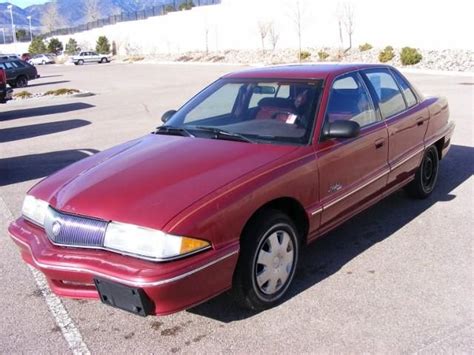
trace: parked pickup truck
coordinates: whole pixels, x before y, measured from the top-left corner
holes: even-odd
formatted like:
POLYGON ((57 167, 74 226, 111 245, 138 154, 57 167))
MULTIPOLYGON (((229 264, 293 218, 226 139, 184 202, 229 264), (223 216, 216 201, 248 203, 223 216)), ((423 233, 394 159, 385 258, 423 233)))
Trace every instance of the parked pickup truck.
POLYGON ((97 52, 87 51, 89 52, 83 51, 85 52, 81 52, 77 55, 72 57, 72 60, 75 65, 82 65, 86 63, 107 63, 111 61, 112 57, 111 55, 107 54, 98 54, 97 52))
MULTIPOLYGON (((256 68, 226 75, 207 87, 178 110, 170 110, 163 115, 164 124, 150 134, 86 158, 41 181, 30 190, 25 198, 21 216, 9 225, 9 233, 20 249, 23 260, 44 273, 53 292, 64 297, 100 299, 103 303, 140 315, 164 315, 191 307, 230 289, 239 303, 253 310, 267 309, 283 301, 298 269, 300 250, 345 221, 401 188, 405 188, 410 196, 420 199, 427 198, 435 188, 441 161, 448 153, 454 129, 446 99, 438 97, 423 97, 397 69, 384 65, 326 64, 256 68)), ((393 207, 392 214, 405 213, 393 207)))
POLYGON ((3 104, 12 99, 12 95, 13 91, 10 87, 7 86, 7 80, 6 73, 4 69, 0 68, 0 104, 3 104))

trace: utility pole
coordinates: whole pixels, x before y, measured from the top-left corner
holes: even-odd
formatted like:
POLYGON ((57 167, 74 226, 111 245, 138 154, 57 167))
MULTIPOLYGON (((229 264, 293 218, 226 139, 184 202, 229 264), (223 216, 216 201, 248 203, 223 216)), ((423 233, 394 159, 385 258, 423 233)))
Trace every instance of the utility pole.
POLYGON ((7 8, 8 9, 10 10, 11 20, 12 34, 13 38, 13 42, 16 42, 16 36, 14 23, 13 18, 13 7, 12 5, 8 5, 7 8))
POLYGON ((29 25, 30 37, 30 41, 34 40, 33 39, 32 31, 32 27, 31 16, 27 16, 27 18, 29 21, 29 25))

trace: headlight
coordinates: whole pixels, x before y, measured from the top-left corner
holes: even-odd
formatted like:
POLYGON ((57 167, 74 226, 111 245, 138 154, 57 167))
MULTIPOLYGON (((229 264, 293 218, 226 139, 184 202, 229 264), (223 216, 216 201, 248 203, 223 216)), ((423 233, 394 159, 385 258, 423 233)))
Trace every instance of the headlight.
POLYGON ((27 195, 24 200, 22 208, 22 215, 29 220, 37 225, 44 226, 44 222, 47 210, 48 210, 48 203, 44 201, 38 199, 30 195, 27 195))
POLYGON ((151 260, 161 260, 172 259, 209 248, 210 244, 209 242, 193 238, 176 236, 167 234, 161 231, 151 229, 128 224, 114 222, 110 222, 107 227, 104 242, 104 247, 108 249, 140 257, 151 260))

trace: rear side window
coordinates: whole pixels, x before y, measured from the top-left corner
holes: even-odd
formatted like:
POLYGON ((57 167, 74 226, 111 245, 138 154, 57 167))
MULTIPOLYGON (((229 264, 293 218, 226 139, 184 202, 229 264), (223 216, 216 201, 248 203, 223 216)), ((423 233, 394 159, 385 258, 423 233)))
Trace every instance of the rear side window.
POLYGON ((15 66, 17 68, 24 68, 25 66, 22 62, 18 61, 14 61, 16 62, 12 62, 13 66, 15 66))
POLYGON ((357 122, 362 127, 369 125, 377 121, 377 117, 367 91, 360 77, 356 72, 342 76, 335 80, 331 89, 325 121, 327 123, 331 123, 338 120, 351 120, 357 122))
POLYGON ((364 71, 373 87, 378 99, 381 112, 385 119, 397 114, 405 110, 406 106, 404 99, 393 77, 387 69, 374 69, 376 70, 364 71))
POLYGON ((393 74, 397 82, 401 88, 405 98, 408 107, 410 107, 414 106, 417 102, 417 101, 416 97, 408 83, 398 72, 394 71, 392 71, 393 74))

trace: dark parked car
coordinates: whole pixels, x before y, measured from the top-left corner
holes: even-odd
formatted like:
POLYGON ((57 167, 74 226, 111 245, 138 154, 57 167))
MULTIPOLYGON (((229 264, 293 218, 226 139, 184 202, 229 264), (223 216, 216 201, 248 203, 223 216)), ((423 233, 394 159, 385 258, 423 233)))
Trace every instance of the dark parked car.
POLYGON ((10 224, 9 233, 20 249, 23 260, 44 273, 53 292, 61 296, 77 298, 97 298, 106 304, 138 314, 167 314, 191 307, 230 289, 241 304, 257 310, 274 306, 283 300, 294 278, 300 249, 403 186, 415 198, 427 198, 435 188, 441 161, 449 150, 454 127, 446 98, 424 97, 394 68, 384 65, 327 65, 258 68, 226 75, 207 87, 177 111, 168 111, 163 118, 165 124, 152 133, 82 160, 43 180, 30 190, 24 201, 21 217, 10 224))
POLYGON ((0 104, 6 103, 7 101, 12 99, 12 94, 13 90, 9 87, 7 86, 6 75, 5 71, 4 70, 0 68, 0 104))
POLYGON ((35 67, 17 58, 18 59, 6 59, 0 60, 0 68, 4 69, 7 76, 7 80, 8 84, 12 87, 25 87, 28 85, 28 81, 33 79, 40 78, 35 67))

